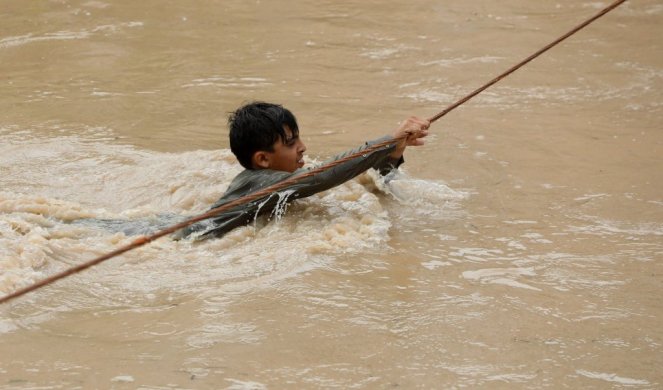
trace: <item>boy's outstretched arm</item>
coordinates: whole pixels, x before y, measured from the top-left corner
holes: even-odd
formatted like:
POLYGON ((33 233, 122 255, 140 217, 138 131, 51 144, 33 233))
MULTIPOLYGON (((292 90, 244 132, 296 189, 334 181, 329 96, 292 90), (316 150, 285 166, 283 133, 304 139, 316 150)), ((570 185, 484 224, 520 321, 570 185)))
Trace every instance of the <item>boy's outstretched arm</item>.
MULTIPOLYGON (((424 144, 423 138, 428 135, 429 122, 415 117, 411 117, 402 122, 394 132, 392 137, 409 136, 397 144, 374 150, 351 159, 317 174, 305 178, 280 191, 285 196, 292 196, 291 199, 307 197, 343 183, 372 167, 382 171, 387 171, 396 167, 400 164, 404 149, 408 146, 418 146, 424 144), (387 169, 386 165, 393 165, 387 169)), ((199 223, 186 229, 179 236, 184 237, 196 231, 201 231, 199 238, 219 236, 236 227, 247 224, 254 220, 257 213, 270 213, 281 199, 273 194, 238 207, 213 219, 209 222, 199 223)), ((212 208, 218 207, 228 202, 292 177, 308 172, 309 168, 300 168, 294 172, 278 171, 268 169, 246 170, 241 173, 234 179, 224 196, 215 203, 212 208)), ((391 139, 390 135, 379 139, 370 141, 359 147, 338 155, 323 165, 370 148, 374 144, 391 139)))
POLYGON ((396 138, 406 135, 408 136, 397 144, 395 148, 390 155, 391 158, 398 159, 402 157, 404 151, 407 146, 419 146, 424 144, 424 138, 429 134, 428 129, 431 123, 427 120, 412 116, 402 122, 398 128, 393 132, 393 137, 396 138))

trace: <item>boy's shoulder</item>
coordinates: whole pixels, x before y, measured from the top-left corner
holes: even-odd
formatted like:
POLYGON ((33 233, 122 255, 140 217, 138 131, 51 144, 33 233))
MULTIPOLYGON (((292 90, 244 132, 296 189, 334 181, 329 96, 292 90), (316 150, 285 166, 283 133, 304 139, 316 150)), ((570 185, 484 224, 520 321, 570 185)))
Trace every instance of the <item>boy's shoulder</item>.
POLYGON ((219 205, 240 197, 260 190, 283 180, 292 175, 291 173, 283 171, 279 171, 268 169, 245 169, 234 177, 223 195, 211 208, 219 207, 219 205))

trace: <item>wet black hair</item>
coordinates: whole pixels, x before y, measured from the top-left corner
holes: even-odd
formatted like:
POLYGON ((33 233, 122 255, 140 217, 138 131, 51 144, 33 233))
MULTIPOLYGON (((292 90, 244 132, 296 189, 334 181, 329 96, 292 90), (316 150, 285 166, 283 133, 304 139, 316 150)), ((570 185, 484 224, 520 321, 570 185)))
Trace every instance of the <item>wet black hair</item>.
POLYGON ((286 142, 286 135, 284 126, 288 126, 294 138, 298 136, 298 126, 295 116, 287 109, 277 104, 262 102, 253 102, 240 107, 228 117, 230 148, 242 166, 248 169, 253 169, 251 160, 254 153, 258 151, 274 152, 273 145, 279 140, 286 142))

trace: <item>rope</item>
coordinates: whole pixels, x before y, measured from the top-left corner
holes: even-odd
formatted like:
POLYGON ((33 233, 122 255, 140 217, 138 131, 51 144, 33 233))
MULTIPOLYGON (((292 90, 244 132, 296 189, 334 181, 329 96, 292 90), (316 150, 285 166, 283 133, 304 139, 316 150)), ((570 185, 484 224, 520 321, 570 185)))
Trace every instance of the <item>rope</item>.
MULTIPOLYGON (((295 176, 230 202, 147 236, 139 237, 128 244, 96 258, 65 270, 6 295, 0 299, 0 304, 4 303, 59 280, 87 269, 100 263, 147 244, 157 239, 187 227, 195 223, 218 215, 232 208, 261 198, 283 189, 303 179, 325 171, 345 162, 388 146, 400 141, 410 135, 406 134, 399 137, 389 139, 371 146, 359 152, 348 155, 340 159, 313 169, 303 174, 295 176)), ((448 113, 461 105, 553 47, 626 1, 627 0, 617 0, 589 19, 580 24, 565 34, 528 57, 522 61, 429 119, 431 123, 436 121, 448 113)))

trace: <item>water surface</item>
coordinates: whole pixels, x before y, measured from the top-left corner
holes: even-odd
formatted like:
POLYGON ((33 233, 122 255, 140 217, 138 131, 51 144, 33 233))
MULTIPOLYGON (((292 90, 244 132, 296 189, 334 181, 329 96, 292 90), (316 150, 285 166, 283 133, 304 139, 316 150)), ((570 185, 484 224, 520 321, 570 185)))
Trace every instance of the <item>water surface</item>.
MULTIPOLYGON (((657 388, 661 386, 662 346, 663 185, 662 152, 663 6, 653 0, 628 3, 436 123, 425 147, 407 150, 402 172, 386 186, 369 173, 332 190, 290 204, 284 216, 261 219, 222 238, 199 243, 163 239, 0 307, 0 388, 232 388, 657 388)), ((428 118, 607 5, 602 2, 460 2, 285 1, 164 2, 88 1, 27 2, 4 0, 0 28, 0 292, 7 293, 136 239, 134 235, 84 220, 124 220, 129 224, 158 222, 164 216, 190 215, 207 210, 241 169, 228 149, 226 116, 239 105, 257 99, 281 103, 297 114, 310 165, 392 131, 409 114, 428 118)))

